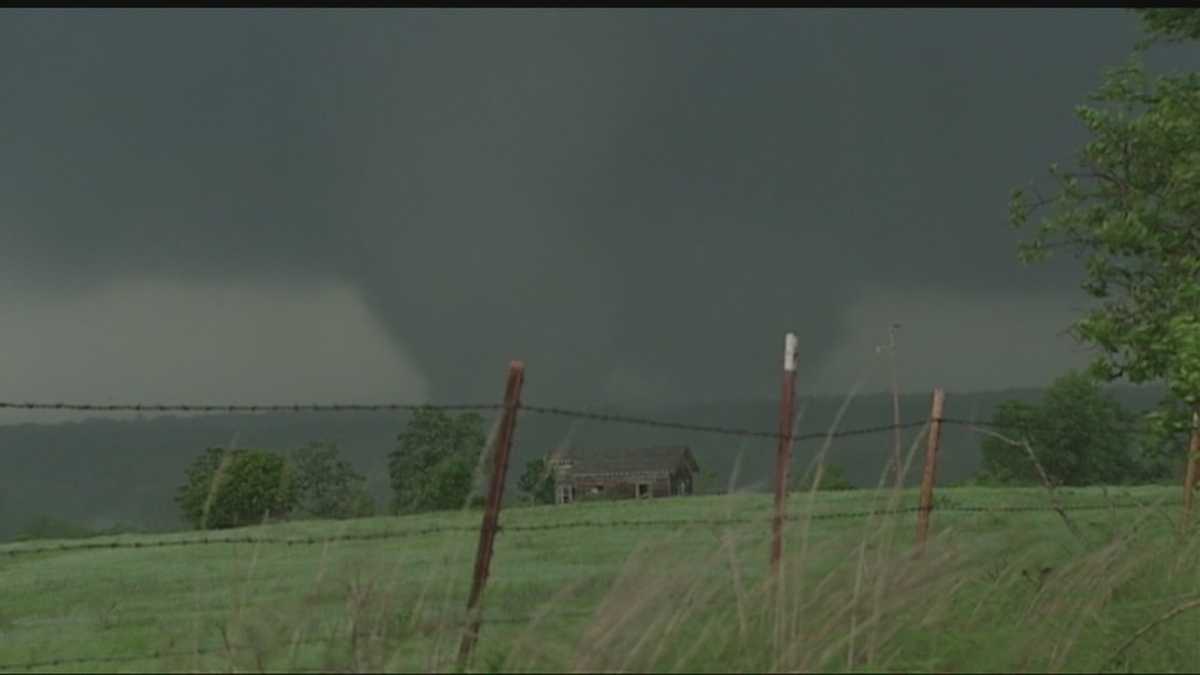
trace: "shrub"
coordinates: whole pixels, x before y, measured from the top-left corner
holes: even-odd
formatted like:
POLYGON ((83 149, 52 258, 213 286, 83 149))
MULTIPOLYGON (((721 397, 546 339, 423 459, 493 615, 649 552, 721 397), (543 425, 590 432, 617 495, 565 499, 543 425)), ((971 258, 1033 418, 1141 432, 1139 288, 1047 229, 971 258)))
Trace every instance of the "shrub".
POLYGON ((187 481, 179 490, 176 500, 188 522, 197 529, 218 529, 256 524, 264 520, 284 517, 294 509, 297 503, 297 490, 293 472, 283 457, 270 452, 258 450, 210 448, 194 460, 186 471, 187 481))
POLYGON ((366 478, 355 471, 349 462, 340 458, 338 446, 331 443, 312 443, 293 452, 292 460, 295 476, 299 511, 308 516, 319 518, 340 519, 374 516, 375 508, 374 501, 365 488, 366 478))
MULTIPOLYGON (((1130 483, 1157 471, 1157 466, 1142 463, 1135 453, 1133 434, 1129 431, 1135 419, 1114 399, 1104 393, 1097 382, 1086 374, 1071 372, 1051 384, 1039 404, 1033 405, 1017 401, 1006 401, 999 405, 992 420, 999 433, 1013 441, 1028 440, 1051 481, 1068 486, 1130 483)), ((981 446, 982 453, 981 482, 1008 485, 1039 484, 1041 479, 1025 448, 994 436, 985 436, 981 446)))
POLYGON ((539 458, 528 461, 524 472, 518 481, 518 487, 534 504, 551 504, 555 502, 555 484, 554 479, 544 458, 539 458))
MULTIPOLYGON (((462 508, 481 477, 476 475, 476 466, 487 439, 482 429, 483 418, 473 412, 454 416, 438 409, 423 408, 415 411, 405 431, 398 438, 398 446, 389 456, 389 474, 394 495, 392 506, 393 512, 404 513, 462 508)), ((477 505, 483 502, 478 493, 470 504, 477 505)))

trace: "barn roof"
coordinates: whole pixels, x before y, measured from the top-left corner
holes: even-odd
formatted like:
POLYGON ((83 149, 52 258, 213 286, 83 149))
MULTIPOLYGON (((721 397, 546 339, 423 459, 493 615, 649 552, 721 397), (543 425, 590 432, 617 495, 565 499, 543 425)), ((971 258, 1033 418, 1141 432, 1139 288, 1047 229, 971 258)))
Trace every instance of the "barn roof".
POLYGON ((569 467, 564 467, 572 474, 625 473, 665 471, 669 472, 685 466, 694 472, 699 469, 689 447, 672 447, 587 449, 557 449, 552 455, 553 461, 569 463, 569 467))

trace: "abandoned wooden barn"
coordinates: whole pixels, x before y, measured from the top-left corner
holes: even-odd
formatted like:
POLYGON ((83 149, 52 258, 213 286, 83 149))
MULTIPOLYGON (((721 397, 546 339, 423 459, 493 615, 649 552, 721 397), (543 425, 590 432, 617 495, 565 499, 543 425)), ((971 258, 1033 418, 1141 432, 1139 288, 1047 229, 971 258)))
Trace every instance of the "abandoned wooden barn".
POLYGON ((563 449, 551 453, 549 464, 554 474, 556 489, 556 503, 560 504, 589 499, 619 499, 661 497, 692 494, 694 478, 700 471, 689 447, 659 447, 654 448, 620 448, 595 450, 563 449))

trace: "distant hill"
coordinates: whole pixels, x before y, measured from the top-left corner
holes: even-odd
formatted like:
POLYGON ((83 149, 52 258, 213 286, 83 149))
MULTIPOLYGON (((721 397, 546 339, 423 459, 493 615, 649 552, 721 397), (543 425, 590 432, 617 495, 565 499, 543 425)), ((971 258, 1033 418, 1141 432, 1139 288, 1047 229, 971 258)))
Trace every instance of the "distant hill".
MULTIPOLYGON (((35 516, 48 516, 101 528, 120 523, 148 529, 171 529, 181 526, 172 497, 189 461, 206 447, 229 445, 236 433, 239 446, 288 451, 313 440, 333 441, 368 479, 370 489, 382 507, 388 501, 387 455, 406 422, 408 414, 355 412, 161 417, 143 420, 92 419, 80 422, 0 426, 0 539, 10 538, 35 516)), ((619 445, 632 447, 673 444, 689 444, 703 469, 714 470, 726 485, 740 456, 736 486, 745 489, 766 488, 773 464, 774 441, 762 438, 742 439, 729 436, 582 420, 526 411, 518 421, 508 496, 515 496, 515 482, 527 461, 563 443, 581 448, 619 445)), ((779 403, 767 400, 633 410, 614 408, 602 411, 689 423, 775 431, 779 403)), ((876 484, 892 444, 890 431, 868 436, 839 438, 832 444, 828 460, 843 466, 850 481, 863 486, 876 484)), ((939 482, 954 482, 972 475, 979 463, 979 439, 961 427, 948 427, 944 433, 939 482)), ((1009 399, 1035 401, 1042 391, 1036 389, 947 394, 947 417, 987 419, 999 402, 1009 399)), ((853 398, 839 427, 846 429, 890 424, 891 398, 877 392, 853 398)), ((835 397, 800 398, 800 432, 827 431, 843 401, 835 397)), ((1113 392, 1131 410, 1152 407, 1162 393, 1154 389, 1122 387, 1113 392)), ((929 394, 907 394, 901 397, 901 421, 926 418, 929 412, 929 394)), ((820 447, 821 441, 798 442, 795 454, 797 469, 803 471, 820 447)), ((905 431, 906 449, 917 431, 905 431)))

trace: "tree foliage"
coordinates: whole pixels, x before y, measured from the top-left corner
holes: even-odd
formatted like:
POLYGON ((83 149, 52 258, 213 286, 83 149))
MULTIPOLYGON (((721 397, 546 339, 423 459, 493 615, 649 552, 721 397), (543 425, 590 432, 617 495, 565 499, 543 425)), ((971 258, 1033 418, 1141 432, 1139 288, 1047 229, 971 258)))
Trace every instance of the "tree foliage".
MULTIPOLYGON (((1003 402, 993 414, 992 422, 998 432, 1011 441, 1028 441, 1050 479, 1057 484, 1076 486, 1103 484, 1127 484, 1152 479, 1160 466, 1143 459, 1137 442, 1136 417, 1127 411, 1110 395, 1103 391, 1098 382, 1086 373, 1071 372, 1052 383, 1037 405, 1014 400, 1003 402)), ((981 482, 1004 484, 1038 484, 1041 478, 1025 447, 993 436, 983 436, 981 482)))
POLYGON ((525 470, 518 481, 518 489, 523 493, 535 504, 551 504, 555 502, 555 481, 547 462, 544 458, 536 458, 527 462, 525 470))
POLYGON ((374 502, 365 487, 366 478, 355 471, 349 462, 340 458, 340 452, 337 446, 331 443, 312 443, 294 452, 292 457, 298 494, 298 507, 301 512, 311 517, 337 519, 367 517, 374 515, 374 502))
POLYGON ((1157 41, 1175 42, 1191 39, 1200 39, 1200 11, 1190 8, 1153 8, 1139 10, 1145 28, 1151 40, 1142 44, 1145 46, 1157 41))
POLYGON ((1046 196, 1035 188, 1014 192, 1010 218, 1016 228, 1032 228, 1032 237, 1021 244, 1020 257, 1027 262, 1044 260, 1056 248, 1072 249, 1085 265, 1084 289, 1096 303, 1071 328, 1076 339, 1097 349, 1091 372, 1104 380, 1126 379, 1134 383, 1162 382, 1171 394, 1153 420, 1162 435, 1181 432, 1190 426, 1190 411, 1200 405, 1200 76, 1193 72, 1152 75, 1141 62, 1141 53, 1156 43, 1200 38, 1200 11, 1193 9, 1139 10, 1149 36, 1126 65, 1110 70, 1088 105, 1080 106, 1076 113, 1092 136, 1069 171, 1051 165, 1054 192, 1046 196), (1035 224, 1030 219, 1035 211, 1041 214, 1035 224))
POLYGON ((404 513, 462 508, 482 477, 476 470, 486 442, 482 417, 473 413, 465 413, 455 416, 437 409, 423 408, 415 411, 405 430, 398 438, 398 446, 389 456, 389 472, 393 494, 393 512, 404 513))
POLYGON ((274 453, 259 450, 210 448, 196 458, 186 470, 187 482, 180 487, 176 499, 186 520, 198 529, 218 529, 256 524, 265 520, 284 517, 296 507, 298 493, 293 472, 284 458, 274 453))

